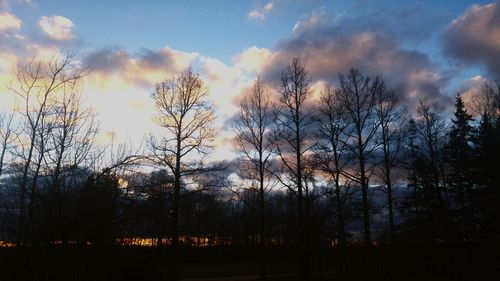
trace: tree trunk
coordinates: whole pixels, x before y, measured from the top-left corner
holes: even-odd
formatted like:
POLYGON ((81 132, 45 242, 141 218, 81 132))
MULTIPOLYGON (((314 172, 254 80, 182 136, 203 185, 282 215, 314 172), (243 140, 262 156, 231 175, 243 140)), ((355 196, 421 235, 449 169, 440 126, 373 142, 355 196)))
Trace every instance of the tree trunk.
POLYGON ((361 131, 358 134, 359 157, 360 173, 360 177, 362 192, 362 209, 363 213, 364 231, 364 242, 365 246, 371 246, 371 235, 370 218, 369 213, 368 190, 368 184, 366 179, 365 162, 363 147, 362 140, 361 131))
POLYGON ((337 243, 338 251, 338 272, 342 274, 344 272, 345 262, 344 264, 345 254, 345 248, 346 244, 344 224, 343 206, 342 205, 341 193, 339 179, 339 174, 338 172, 335 181, 335 187, 336 203, 337 231, 338 245, 337 243))
MULTIPOLYGON (((303 192, 301 156, 300 130, 299 123, 296 123, 296 135, 297 145, 296 149, 297 169, 297 183, 298 209, 299 223, 298 223, 300 239, 300 252, 301 274, 303 280, 309 280, 310 275, 309 268, 309 253, 307 237, 307 232, 310 230, 306 228, 305 221, 303 201, 303 192)), ((296 107, 296 113, 297 120, 300 120, 299 117, 298 107, 296 107)))
MULTIPOLYGON (((180 202, 181 166, 181 142, 180 131, 177 137, 177 145, 175 166, 174 177, 174 185, 173 208, 172 228, 171 245, 171 269, 170 276, 171 280, 178 280, 178 261, 179 257, 178 255, 179 233, 179 214, 180 202)), ((181 128, 181 126, 178 127, 181 128)))
POLYGON ((260 245, 261 251, 260 255, 261 263, 261 280, 266 278, 266 248, 265 225, 265 212, 264 189, 264 169, 262 159, 262 149, 259 154, 260 160, 260 165, 259 169, 260 175, 260 190, 259 194, 260 204, 260 245))
POLYGON ((391 174, 391 170, 389 162, 389 158, 387 146, 388 145, 384 144, 384 148, 385 176, 385 181, 387 189, 387 198, 388 204, 389 218, 389 240, 392 244, 394 237, 394 224, 393 203, 392 185, 391 174))

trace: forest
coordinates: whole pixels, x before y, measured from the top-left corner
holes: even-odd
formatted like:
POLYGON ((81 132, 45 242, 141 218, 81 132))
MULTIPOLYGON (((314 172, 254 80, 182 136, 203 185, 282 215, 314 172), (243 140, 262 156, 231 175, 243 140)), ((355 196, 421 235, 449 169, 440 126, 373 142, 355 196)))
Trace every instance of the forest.
POLYGON ((86 103, 83 78, 90 70, 82 66, 74 54, 62 53, 49 61, 34 58, 19 65, 9 92, 20 101, 14 110, 0 114, 0 280, 7 280, 448 280, 494 280, 500 273, 500 80, 486 81, 477 97, 466 100, 458 93, 453 96, 453 107, 447 107, 436 99, 422 98, 416 107, 411 106, 388 86, 382 74, 377 76, 364 75, 353 66, 331 79, 337 81, 316 92, 312 89, 307 60, 296 57, 281 67, 279 81, 272 85, 258 77, 241 99, 238 113, 227 122, 234 137, 224 147, 238 155, 235 159, 216 161, 211 157, 218 131, 214 124, 217 110, 208 98, 207 82, 191 67, 171 78, 158 82, 151 91, 156 113, 151 121, 161 127, 160 134, 143 135, 141 145, 110 142, 104 145, 97 140, 100 122, 92 107, 86 103))

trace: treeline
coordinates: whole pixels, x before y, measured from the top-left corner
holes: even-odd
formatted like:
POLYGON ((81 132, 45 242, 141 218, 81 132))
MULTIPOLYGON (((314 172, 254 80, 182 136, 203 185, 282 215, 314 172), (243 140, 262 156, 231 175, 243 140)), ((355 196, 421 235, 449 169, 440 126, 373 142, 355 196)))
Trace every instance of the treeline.
MULTIPOLYGON (((215 110, 208 100, 208 90, 200 76, 190 69, 169 80, 156 84, 153 96, 157 114, 154 120, 162 129, 162 135, 147 137, 143 147, 135 149, 125 145, 100 147, 95 140, 100 129, 95 114, 82 98, 84 94, 82 82, 86 70, 77 64, 74 56, 64 55, 48 62, 30 61, 19 67, 16 80, 10 90, 20 101, 11 114, 3 114, 0 119, 0 239, 4 245, 30 246, 60 244, 97 245, 146 243, 153 246, 169 246, 174 257, 182 246, 246 245, 258 248, 262 277, 266 275, 266 253, 272 245, 297 247, 304 280, 310 275, 310 253, 313 248, 335 247, 341 256, 350 245, 363 245, 409 243, 428 245, 452 243, 497 243, 500 238, 500 82, 485 83, 481 93, 466 105, 460 95, 456 96, 453 117, 438 101, 422 99, 415 110, 409 110, 399 95, 388 88, 381 76, 366 76, 354 69, 339 75, 337 84, 328 86, 319 93, 313 92, 305 63, 296 58, 284 67, 278 85, 270 88, 259 78, 241 100, 240 111, 231 121, 235 137, 232 143, 239 157, 229 162, 210 162, 216 132, 214 128, 215 110)), ((176 261, 173 257, 172 279, 176 278, 176 261)))

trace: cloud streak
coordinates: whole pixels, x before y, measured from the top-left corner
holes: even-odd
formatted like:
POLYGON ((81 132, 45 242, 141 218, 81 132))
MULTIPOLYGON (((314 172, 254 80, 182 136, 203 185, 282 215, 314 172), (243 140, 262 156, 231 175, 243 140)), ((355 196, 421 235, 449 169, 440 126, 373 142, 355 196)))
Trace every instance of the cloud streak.
POLYGON ((252 19, 253 20, 265 20, 268 14, 272 12, 276 7, 278 0, 273 0, 263 5, 263 6, 252 9, 248 14, 248 18, 252 19))

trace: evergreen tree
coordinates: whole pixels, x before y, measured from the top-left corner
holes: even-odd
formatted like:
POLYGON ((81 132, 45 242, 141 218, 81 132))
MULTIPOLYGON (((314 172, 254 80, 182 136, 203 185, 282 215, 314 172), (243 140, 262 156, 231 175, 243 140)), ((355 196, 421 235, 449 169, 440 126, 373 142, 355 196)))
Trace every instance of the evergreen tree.
POLYGON ((474 176, 476 173, 474 164, 474 153, 472 144, 474 137, 474 127, 472 126, 473 118, 467 111, 464 103, 460 95, 457 95, 455 105, 455 111, 449 134, 449 139, 445 149, 445 159, 448 166, 447 181, 453 201, 452 209, 455 216, 454 217, 457 223, 453 225, 459 225, 460 227, 456 233, 464 238, 469 239, 474 231, 474 218, 475 214, 474 191, 474 176))
POLYGON ((500 81, 494 83, 486 83, 481 94, 478 99, 477 110, 481 115, 481 119, 476 140, 476 145, 477 163, 474 164, 478 169, 477 173, 478 197, 478 204, 480 213, 478 215, 481 237, 483 240, 496 241, 500 240, 500 141, 500 81))

